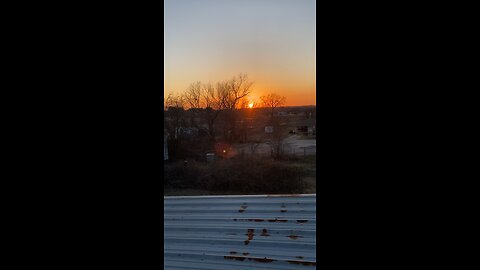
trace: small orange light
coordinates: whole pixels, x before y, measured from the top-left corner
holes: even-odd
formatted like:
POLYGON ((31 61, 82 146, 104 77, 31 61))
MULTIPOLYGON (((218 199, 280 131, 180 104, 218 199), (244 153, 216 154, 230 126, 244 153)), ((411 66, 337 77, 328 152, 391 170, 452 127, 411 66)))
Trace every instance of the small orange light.
POLYGON ((224 154, 226 151, 227 150, 223 150, 224 154))

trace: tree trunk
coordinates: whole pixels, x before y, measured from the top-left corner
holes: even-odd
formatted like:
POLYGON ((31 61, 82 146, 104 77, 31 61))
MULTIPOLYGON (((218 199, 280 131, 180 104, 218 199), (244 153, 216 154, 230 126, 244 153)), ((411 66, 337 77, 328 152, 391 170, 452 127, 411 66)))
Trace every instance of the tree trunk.
POLYGON ((236 133, 236 118, 233 111, 230 112, 229 123, 229 132, 228 141, 231 145, 234 141, 234 140, 236 133))

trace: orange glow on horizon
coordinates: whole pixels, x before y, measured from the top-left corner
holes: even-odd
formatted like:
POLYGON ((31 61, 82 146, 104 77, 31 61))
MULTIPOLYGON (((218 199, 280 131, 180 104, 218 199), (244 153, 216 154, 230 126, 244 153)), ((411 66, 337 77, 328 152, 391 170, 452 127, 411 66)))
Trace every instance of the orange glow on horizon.
POLYGON ((316 105, 316 0, 290 1, 230 1, 164 0, 164 76, 164 92, 166 97, 171 93, 176 96, 184 93, 192 83, 199 82, 210 85, 215 88, 219 82, 225 82, 241 74, 247 75, 248 81, 253 83, 248 96, 238 104, 239 108, 249 109, 249 103, 253 103, 252 109, 264 106, 260 97, 273 93, 286 98, 285 106, 297 106, 316 105), (211 5, 204 2, 213 2, 211 5))
MULTIPOLYGON (((263 77, 254 73, 244 72, 253 83, 248 99, 247 108, 252 108, 262 107, 261 97, 270 93, 274 93, 286 97, 286 104, 283 106, 297 106, 316 105, 316 88, 314 76, 313 74, 313 79, 303 81, 299 80, 295 81, 296 80, 289 81, 287 75, 282 78, 276 77, 263 77), (254 107, 249 107, 251 103, 254 107)), ((176 79, 164 80, 164 95, 167 96, 171 93, 175 95, 182 95, 192 82, 199 81, 203 83, 211 83, 215 86, 216 82, 228 79, 236 75, 232 73, 233 75, 229 76, 220 74, 221 75, 211 77, 205 76, 190 76, 177 80, 176 79)))

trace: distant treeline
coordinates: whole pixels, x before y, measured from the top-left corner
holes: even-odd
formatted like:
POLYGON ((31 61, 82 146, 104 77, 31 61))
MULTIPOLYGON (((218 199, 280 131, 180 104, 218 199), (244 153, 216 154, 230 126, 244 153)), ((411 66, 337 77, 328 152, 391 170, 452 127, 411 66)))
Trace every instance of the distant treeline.
MULTIPOLYGON (((286 98, 273 93, 261 97, 261 104, 253 103, 247 99, 251 93, 253 82, 249 81, 247 75, 241 74, 229 80, 219 82, 215 84, 198 82, 193 83, 180 95, 168 95, 164 100, 164 139, 167 143, 169 156, 171 160, 190 158, 200 159, 209 151, 215 150, 215 143, 220 142, 231 145, 237 143, 244 143, 248 142, 246 126, 243 125, 245 119, 253 116, 248 112, 253 112, 254 117, 265 116, 265 125, 274 125, 278 124, 275 113, 280 110, 295 113, 309 111, 315 113, 315 107, 305 106, 282 107, 286 102, 286 98)), ((273 133, 272 138, 280 142, 281 136, 273 133)), ((278 132, 282 129, 277 128, 278 132)))

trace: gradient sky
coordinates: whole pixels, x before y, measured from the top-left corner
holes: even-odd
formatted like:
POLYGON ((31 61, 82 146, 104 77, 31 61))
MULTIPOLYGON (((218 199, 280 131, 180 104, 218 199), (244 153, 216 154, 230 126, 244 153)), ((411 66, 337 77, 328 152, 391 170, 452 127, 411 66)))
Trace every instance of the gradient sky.
POLYGON ((260 96, 272 92, 285 96, 289 106, 316 104, 315 96, 316 86, 316 47, 315 0, 164 0, 164 94, 180 94, 193 82, 198 81, 215 83, 229 79, 240 73, 246 73, 253 83, 251 99, 258 102, 260 96))

